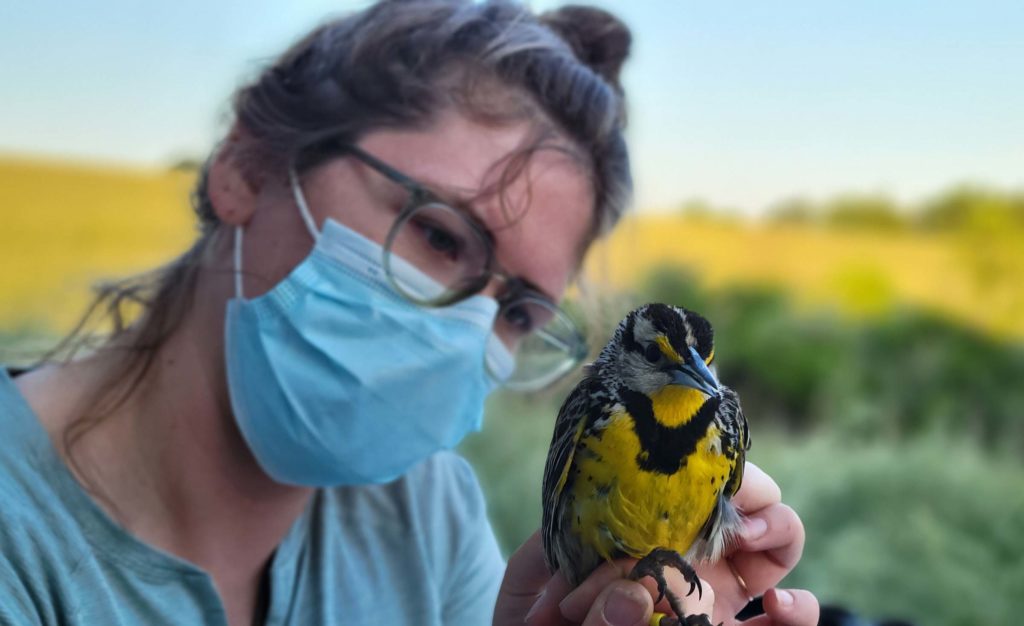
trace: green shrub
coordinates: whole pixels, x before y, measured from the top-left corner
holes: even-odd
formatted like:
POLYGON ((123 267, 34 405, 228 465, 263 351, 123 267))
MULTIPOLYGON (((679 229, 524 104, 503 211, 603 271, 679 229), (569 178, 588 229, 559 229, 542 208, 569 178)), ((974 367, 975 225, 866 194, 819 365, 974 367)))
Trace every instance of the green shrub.
POLYGON ((751 456, 783 487, 784 499, 802 515, 808 538, 803 559, 785 584, 813 589, 822 601, 841 604, 867 615, 909 618, 916 623, 943 626, 1017 623, 1024 612, 1024 487, 1024 468, 1015 459, 995 458, 968 443, 932 436, 901 443, 890 441, 852 445, 840 436, 821 435, 800 441, 762 433, 751 456))

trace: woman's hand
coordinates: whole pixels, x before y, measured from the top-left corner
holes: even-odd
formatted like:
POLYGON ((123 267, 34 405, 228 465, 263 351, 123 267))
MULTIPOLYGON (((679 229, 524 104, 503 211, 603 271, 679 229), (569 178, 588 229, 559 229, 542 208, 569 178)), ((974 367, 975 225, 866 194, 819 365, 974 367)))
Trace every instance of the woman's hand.
MULTIPOLYGON (((606 563, 593 572, 578 588, 572 589, 562 573, 550 575, 544 562, 539 531, 529 538, 510 559, 497 603, 494 620, 494 626, 568 626, 576 623, 585 626, 646 626, 654 610, 671 613, 666 599, 655 605, 657 591, 651 578, 637 583, 624 578, 636 561, 624 559, 613 564, 606 563)), ((700 599, 695 595, 683 599, 686 612, 712 614, 716 596, 707 581, 703 581, 703 593, 700 599)), ((681 598, 691 588, 678 572, 666 568, 665 575, 670 588, 681 598)))
MULTIPOLYGON (((763 594, 766 614, 743 622, 744 626, 816 626, 818 617, 818 602, 810 592, 801 590, 784 591, 772 589, 796 564, 802 552, 804 540, 803 526, 795 512, 781 502, 781 493, 774 481, 753 464, 747 463, 743 484, 733 501, 749 517, 743 538, 727 558, 714 565, 696 568, 703 581, 703 597, 686 596, 689 586, 676 571, 665 569, 669 586, 682 599, 687 613, 712 613, 712 624, 738 625, 734 615, 747 604, 748 598, 729 564, 745 582, 750 596, 763 594)), ((653 600, 658 594, 650 578, 635 582, 624 579, 635 561, 625 560, 601 566, 574 591, 560 572, 551 577, 544 562, 539 531, 529 538, 510 559, 496 605, 494 626, 527 625, 533 626, 566 626, 572 624, 591 626, 646 624, 655 609, 668 613, 669 608, 665 600, 655 607, 653 600)))
POLYGON ((716 601, 713 623, 723 622, 727 626, 738 623, 733 616, 747 604, 749 598, 764 594, 765 615, 741 622, 746 626, 816 626, 820 609, 817 600, 808 590, 778 590, 773 588, 798 562, 802 553, 805 537, 803 525, 795 511, 781 502, 781 492, 777 484, 756 465, 747 462, 741 488, 732 501, 747 516, 744 533, 738 545, 723 559, 711 566, 697 566, 698 574, 716 589, 716 601), (740 579, 746 583, 746 590, 741 586, 740 579))

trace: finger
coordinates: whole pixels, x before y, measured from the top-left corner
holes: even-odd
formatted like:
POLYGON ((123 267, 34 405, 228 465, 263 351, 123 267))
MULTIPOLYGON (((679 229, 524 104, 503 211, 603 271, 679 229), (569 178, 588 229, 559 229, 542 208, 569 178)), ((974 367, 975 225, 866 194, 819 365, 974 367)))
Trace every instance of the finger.
POLYGON ((571 591, 572 587, 561 572, 557 572, 551 579, 526 613, 525 623, 531 626, 549 626, 569 623, 563 618, 559 605, 564 597, 571 591))
POLYGON ((539 626, 555 626, 563 623, 557 611, 557 603, 569 590, 568 584, 563 577, 551 577, 544 560, 541 535, 537 532, 527 539, 509 559, 504 577, 495 606, 494 624, 522 624, 524 614, 530 619, 529 623, 539 626), (559 593, 558 582, 563 586, 557 599, 552 604, 555 610, 545 613, 535 609, 544 607, 543 600, 553 589, 555 594, 559 593))
POLYGON ((653 601, 648 591, 639 583, 623 579, 619 579, 613 582, 602 590, 586 615, 583 626, 644 626, 648 624, 653 611, 653 601))
POLYGON ((747 462, 744 468, 743 478, 740 489, 731 501, 742 511, 746 513, 752 513, 772 504, 781 502, 781 490, 775 481, 755 464, 747 462))
POLYGON ((785 504, 774 504, 751 516, 751 520, 759 520, 765 525, 764 531, 758 535, 744 534, 740 541, 739 549, 728 557, 739 576, 745 581, 748 592, 752 595, 757 595, 775 586, 797 563, 801 557, 805 542, 805 532, 802 522, 794 510, 785 504))
MULTIPOLYGON (((704 578, 700 578, 699 592, 695 588, 691 594, 692 586, 685 578, 681 572, 673 568, 667 568, 663 571, 667 587, 676 598, 678 598, 686 615, 704 613, 711 616, 715 601, 716 595, 712 584, 704 578)), ((670 615, 674 614, 668 599, 667 595, 655 603, 655 611, 670 615)), ((641 582, 656 599, 659 594, 655 581, 649 578, 645 578, 641 582)))
MULTIPOLYGON (((562 600, 560 607, 562 617, 577 624, 585 618, 600 593, 613 582, 627 577, 637 561, 630 559, 620 559, 611 564, 607 563, 603 564, 582 583, 562 600)), ((698 596, 696 592, 689 596, 691 585, 678 570, 668 567, 663 572, 668 589, 684 602, 684 606, 689 607, 688 602, 698 602, 698 596)), ((655 580, 649 577, 644 577, 638 582, 645 588, 652 599, 658 598, 660 594, 655 580)), ((667 598, 663 598, 657 603, 656 610, 667 613, 672 613, 667 598)), ((703 581, 702 596, 708 595, 711 585, 703 581)), ((545 593, 544 603, 550 600, 545 593)), ((707 603, 700 600, 701 607, 707 603)), ((710 596, 714 598, 713 591, 710 596)))
POLYGON ((792 508, 785 504, 774 504, 749 517, 756 524, 746 523, 747 527, 758 525, 762 527, 759 533, 745 532, 741 535, 740 552, 766 552, 781 565, 792 567, 797 563, 802 553, 805 540, 805 531, 800 517, 792 508))
POLYGON ((774 589, 765 593, 763 605, 765 610, 765 614, 743 622, 741 626, 816 626, 819 620, 820 608, 817 598, 810 592, 805 590, 782 590, 774 589))
POLYGON ((702 579, 706 579, 715 591, 716 603, 716 614, 726 617, 715 621, 715 623, 722 622, 730 623, 731 617, 740 611, 750 601, 751 596, 745 585, 740 583, 741 574, 727 558, 723 558, 714 564, 701 566, 698 571, 702 579))
POLYGON ((575 623, 583 621, 598 597, 605 589, 615 581, 625 578, 635 562, 628 560, 621 560, 614 563, 604 563, 588 576, 582 583, 561 599, 559 606, 561 615, 566 619, 575 623))
MULTIPOLYGON (((535 601, 526 613, 525 623, 530 626, 558 626, 568 623, 563 616, 559 606, 562 601, 572 590, 572 586, 561 572, 556 572, 549 582, 535 598, 535 601)), ((517 615, 523 616, 522 612, 517 615)))
POLYGON ((536 596, 547 583, 551 576, 544 559, 541 534, 539 530, 532 535, 512 554, 507 564, 505 577, 502 587, 502 592, 514 596, 536 596))
MULTIPOLYGON (((714 588, 707 580, 701 579, 701 594, 699 595, 695 592, 689 596, 679 595, 685 615, 697 615, 704 614, 713 616, 716 602, 716 596, 714 588)), ((667 600, 663 600, 655 609, 662 612, 670 613, 670 608, 668 605, 667 600)), ((689 583, 685 583, 685 590, 689 591, 689 583)), ((678 594, 678 588, 674 586, 673 590, 678 594)), ((680 573, 679 577, 682 581, 682 576, 680 573)))

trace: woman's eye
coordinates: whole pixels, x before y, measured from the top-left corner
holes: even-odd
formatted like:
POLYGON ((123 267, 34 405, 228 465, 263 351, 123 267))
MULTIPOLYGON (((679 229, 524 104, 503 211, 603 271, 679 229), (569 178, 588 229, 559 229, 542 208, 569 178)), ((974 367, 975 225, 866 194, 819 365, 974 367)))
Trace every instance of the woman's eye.
POLYGON ((458 259, 460 252, 460 243, 457 237, 448 231, 434 224, 426 222, 421 222, 417 225, 423 238, 432 251, 441 255, 453 261, 458 259))
POLYGON ((528 334, 534 330, 534 321, 530 313, 525 307, 519 306, 512 306, 504 311, 503 316, 504 320, 514 329, 519 333, 523 335, 528 334))
POLYGON ((656 344, 648 344, 645 349, 644 355, 647 360, 652 363, 657 363, 661 359, 662 355, 660 347, 656 344))

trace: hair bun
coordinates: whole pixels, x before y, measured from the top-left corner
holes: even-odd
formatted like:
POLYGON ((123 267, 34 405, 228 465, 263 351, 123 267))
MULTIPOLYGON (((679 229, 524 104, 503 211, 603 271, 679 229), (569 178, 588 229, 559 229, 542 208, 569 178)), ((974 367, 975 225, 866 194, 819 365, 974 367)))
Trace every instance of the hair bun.
POLYGON ((559 35, 571 48, 578 59, 603 77, 618 90, 623 91, 619 82, 619 73, 630 52, 632 37, 628 27, 614 15, 604 10, 589 6, 567 5, 540 15, 540 20, 559 35))

